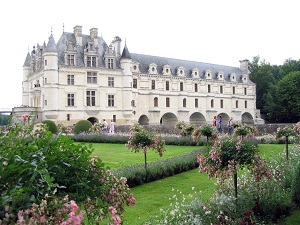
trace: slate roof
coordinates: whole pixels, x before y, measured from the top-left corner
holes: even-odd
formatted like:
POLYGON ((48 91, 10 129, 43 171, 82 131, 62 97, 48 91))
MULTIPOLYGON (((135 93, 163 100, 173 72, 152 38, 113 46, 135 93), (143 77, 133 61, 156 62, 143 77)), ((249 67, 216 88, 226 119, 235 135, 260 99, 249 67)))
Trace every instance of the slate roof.
POLYGON ((23 63, 23 67, 30 67, 30 55, 28 51, 24 64, 23 63))
POLYGON ((51 34, 48 40, 47 46, 46 47, 45 52, 50 52, 57 51, 57 47, 54 40, 53 35, 51 34))

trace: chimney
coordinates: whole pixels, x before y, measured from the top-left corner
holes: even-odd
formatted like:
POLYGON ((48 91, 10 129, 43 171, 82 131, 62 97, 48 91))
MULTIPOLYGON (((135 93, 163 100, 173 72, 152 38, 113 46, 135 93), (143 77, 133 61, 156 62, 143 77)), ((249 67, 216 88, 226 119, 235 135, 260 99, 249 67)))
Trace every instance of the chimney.
POLYGON ((74 35, 76 40, 77 46, 82 46, 82 26, 77 25, 73 28, 74 30, 74 35))
POLYGON ((112 42, 112 44, 114 47, 115 52, 116 56, 120 56, 121 54, 121 41, 122 41, 120 37, 116 36, 115 36, 112 42))
POLYGON ((90 36, 92 40, 93 40, 98 38, 98 29, 96 28, 91 28, 90 31, 90 36))
POLYGON ((248 69, 249 60, 245 59, 246 60, 242 60, 238 61, 240 62, 240 68, 243 74, 247 74, 248 76, 249 72, 249 67, 248 69))

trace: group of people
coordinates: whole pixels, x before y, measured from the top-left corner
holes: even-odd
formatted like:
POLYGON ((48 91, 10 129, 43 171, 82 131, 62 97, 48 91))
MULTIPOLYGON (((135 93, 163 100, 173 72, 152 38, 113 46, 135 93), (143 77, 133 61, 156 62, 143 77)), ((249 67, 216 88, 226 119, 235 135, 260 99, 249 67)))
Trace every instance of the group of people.
POLYGON ((112 119, 110 123, 109 126, 107 122, 104 118, 103 120, 103 132, 107 133, 114 134, 115 125, 113 121, 112 119))
MULTIPOLYGON (((223 132, 223 124, 222 117, 220 114, 219 117, 215 116, 214 117, 212 126, 218 131, 218 133, 222 134, 223 132)), ((230 119, 229 119, 227 124, 228 132, 229 135, 233 134, 234 129, 233 124, 233 119, 231 116, 230 119)))

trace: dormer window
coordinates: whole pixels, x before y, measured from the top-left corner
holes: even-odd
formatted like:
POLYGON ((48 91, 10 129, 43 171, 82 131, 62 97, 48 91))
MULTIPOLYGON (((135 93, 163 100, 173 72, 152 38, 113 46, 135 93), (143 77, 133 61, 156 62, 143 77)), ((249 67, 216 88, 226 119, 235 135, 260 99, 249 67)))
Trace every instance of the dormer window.
POLYGON ((230 81, 235 82, 236 80, 236 74, 235 73, 231 73, 229 76, 230 81))
POLYGON ((138 73, 139 71, 139 63, 135 61, 134 63, 133 61, 132 72, 138 73))
POLYGON ((185 68, 181 66, 177 69, 177 76, 184 77, 185 75, 185 68))
POLYGON ((97 67, 97 57, 95 56, 87 56, 86 66, 89 67, 97 67))
POLYGON ((192 71, 192 78, 199 78, 199 70, 196 68, 195 67, 192 71))
POLYGON ((163 75, 171 75, 171 69, 170 65, 164 65, 163 68, 163 75))
POLYGON ((224 73, 221 71, 217 73, 217 79, 220 80, 224 80, 224 73))
POLYGON ((247 83, 248 81, 247 77, 249 77, 245 74, 241 76, 241 79, 243 83, 247 83))
POLYGON ((73 66, 75 66, 75 54, 67 54, 66 57, 66 65, 73 66))
POLYGON ((210 70, 206 70, 205 73, 205 79, 212 79, 212 71, 210 70))
POLYGON ((154 75, 157 74, 157 64, 153 63, 152 62, 149 66, 149 73, 150 75, 154 75))

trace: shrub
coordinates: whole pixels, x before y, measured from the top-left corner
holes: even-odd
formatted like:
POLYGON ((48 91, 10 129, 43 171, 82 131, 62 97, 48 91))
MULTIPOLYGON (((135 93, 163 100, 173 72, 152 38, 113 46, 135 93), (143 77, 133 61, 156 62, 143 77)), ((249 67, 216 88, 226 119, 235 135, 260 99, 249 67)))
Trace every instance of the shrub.
POLYGON ((176 125, 176 128, 180 130, 180 135, 183 136, 191 136, 194 131, 195 127, 193 124, 188 124, 183 121, 179 121, 176 125))
POLYGON ((79 121, 75 124, 73 132, 75 133, 73 134, 85 133, 83 132, 88 132, 91 127, 93 126, 91 122, 87 120, 81 120, 79 121))
POLYGON ((52 121, 50 120, 45 120, 41 122, 44 124, 46 124, 49 130, 50 131, 54 134, 56 134, 58 131, 57 125, 52 121))
POLYGON ((295 203, 299 208, 300 204, 300 163, 296 169, 294 179, 293 178, 291 193, 292 191, 292 199, 293 203, 295 203))

